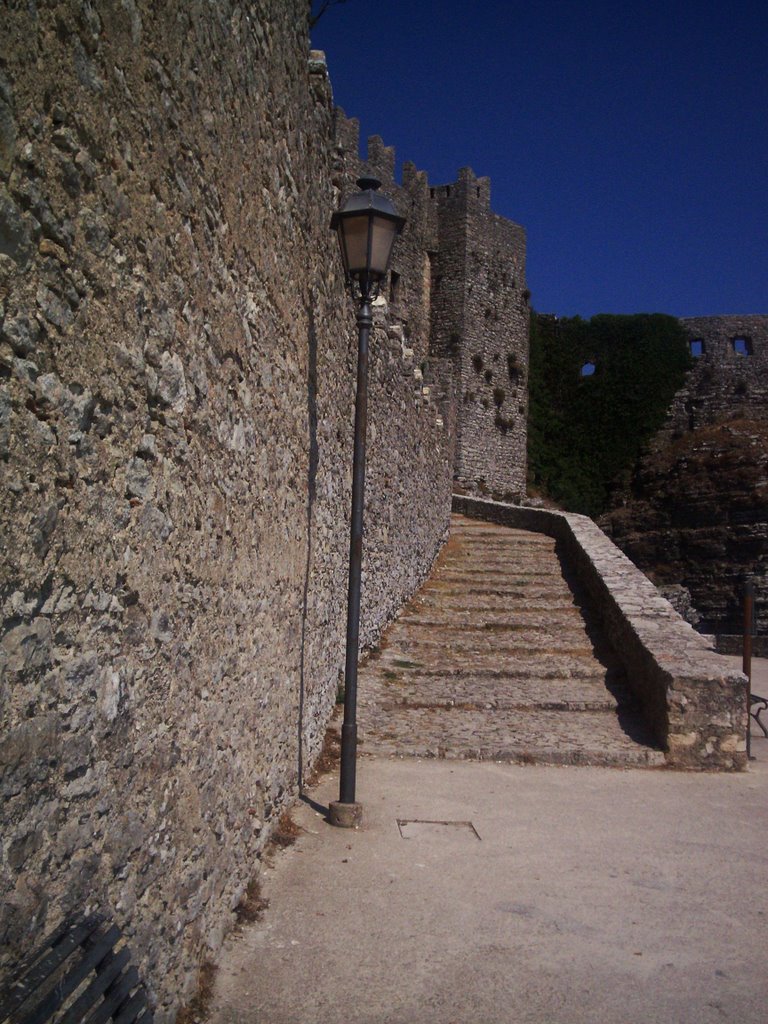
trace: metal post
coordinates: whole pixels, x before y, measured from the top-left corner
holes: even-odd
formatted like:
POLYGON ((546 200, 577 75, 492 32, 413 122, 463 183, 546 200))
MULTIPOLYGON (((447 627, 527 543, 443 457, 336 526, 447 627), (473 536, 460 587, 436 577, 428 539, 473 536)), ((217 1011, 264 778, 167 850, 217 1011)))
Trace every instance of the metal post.
POLYGON ((751 759, 751 719, 750 715, 751 703, 751 679, 752 671, 751 667, 752 655, 752 636, 754 625, 754 586, 752 582, 746 582, 744 588, 744 621, 743 644, 743 658, 742 669, 747 678, 747 725, 746 746, 747 758, 751 759))
POLYGON ((362 298, 357 317, 358 329, 358 357, 355 417, 348 597, 345 672, 344 711, 341 740, 340 789, 339 801, 330 803, 330 822, 341 827, 354 827, 362 823, 362 805, 355 801, 357 734, 356 716, 363 525, 367 414, 368 348, 372 317, 371 296, 367 294, 362 298))

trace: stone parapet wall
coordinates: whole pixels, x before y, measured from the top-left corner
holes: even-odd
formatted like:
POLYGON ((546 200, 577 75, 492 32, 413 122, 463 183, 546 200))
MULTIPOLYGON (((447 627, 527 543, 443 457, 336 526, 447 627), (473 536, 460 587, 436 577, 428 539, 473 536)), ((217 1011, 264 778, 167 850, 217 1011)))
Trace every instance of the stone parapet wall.
MULTIPOLYGON (((329 221, 341 195, 335 158, 335 117, 324 63, 308 59, 305 0, 97 4, 59 0, 5 7, 0 45, 0 631, 0 975, 66 914, 97 907, 116 919, 129 941, 164 1022, 193 991, 201 962, 215 955, 276 822, 320 748, 343 668, 356 351, 355 322, 329 221)), ((368 644, 428 573, 448 527, 452 463, 451 426, 421 380, 417 355, 381 302, 371 344, 362 638, 368 644)))
POLYGON ((570 568, 578 575, 602 621, 606 637, 625 668, 627 683, 640 704, 671 767, 697 769, 742 770, 746 767, 746 677, 732 669, 690 625, 686 623, 658 593, 653 585, 588 517, 454 496, 453 509, 463 514, 517 528, 543 533, 556 539, 570 568))

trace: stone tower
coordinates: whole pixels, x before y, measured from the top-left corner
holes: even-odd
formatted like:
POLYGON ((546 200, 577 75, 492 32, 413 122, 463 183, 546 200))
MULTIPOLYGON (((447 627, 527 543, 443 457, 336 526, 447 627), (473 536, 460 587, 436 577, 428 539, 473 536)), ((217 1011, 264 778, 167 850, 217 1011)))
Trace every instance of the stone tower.
POLYGON ((374 175, 408 221, 396 248, 388 284, 382 291, 390 320, 400 324, 406 349, 412 352, 426 383, 442 395, 445 417, 453 428, 455 488, 472 493, 519 499, 526 493, 529 309, 526 282, 526 239, 524 228, 490 210, 490 178, 477 178, 469 167, 461 170, 455 184, 430 186, 426 174, 405 162, 401 185, 395 179, 395 151, 375 135, 367 140, 367 160, 358 158, 359 123, 337 110, 338 174, 336 183, 342 192, 354 190, 354 179, 361 174, 374 175))
POLYGON ((526 241, 524 228, 492 212, 490 205, 490 179, 476 177, 469 168, 461 169, 457 183, 429 189, 436 210, 437 250, 433 255, 430 351, 435 355, 453 357, 457 408, 457 430, 454 473, 456 486, 474 493, 491 493, 520 499, 525 493, 526 475, 529 296, 525 280, 526 241))

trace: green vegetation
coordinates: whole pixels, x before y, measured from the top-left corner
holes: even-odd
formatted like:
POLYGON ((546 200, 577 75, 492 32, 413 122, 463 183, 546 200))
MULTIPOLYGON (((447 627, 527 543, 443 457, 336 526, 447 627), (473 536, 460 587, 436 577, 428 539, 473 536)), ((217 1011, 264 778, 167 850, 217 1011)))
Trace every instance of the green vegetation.
POLYGON ((642 448, 662 423, 674 395, 691 365, 685 332, 676 318, 660 314, 598 315, 587 321, 578 317, 565 319, 533 315, 531 321, 529 430, 528 437, 529 488, 551 498, 567 510, 597 516, 608 508, 612 491, 626 483, 642 448), (585 376, 581 372, 586 363, 594 363, 594 372, 585 376))

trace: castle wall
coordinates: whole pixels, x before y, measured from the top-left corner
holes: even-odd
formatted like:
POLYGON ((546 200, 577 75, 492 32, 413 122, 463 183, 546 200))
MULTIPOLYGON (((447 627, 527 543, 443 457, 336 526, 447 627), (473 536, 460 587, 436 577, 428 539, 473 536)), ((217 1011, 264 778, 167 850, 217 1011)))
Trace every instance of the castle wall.
MULTIPOLYGON (((191 993, 199 964, 218 949, 274 823, 318 750, 343 668, 356 334, 329 220, 341 194, 331 95, 322 60, 307 61, 305 0, 87 3, 59 0, 5 9, 0 47, 0 531, 0 797, 3 823, 0 874, 0 971, 6 971, 40 935, 70 913, 101 906, 124 930, 165 1021, 191 993)), ((428 336, 422 313, 411 317, 413 344, 381 303, 371 345, 370 416, 362 636, 369 643, 426 574, 448 525, 452 460, 449 425, 415 373, 428 336)))

